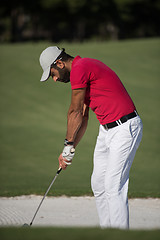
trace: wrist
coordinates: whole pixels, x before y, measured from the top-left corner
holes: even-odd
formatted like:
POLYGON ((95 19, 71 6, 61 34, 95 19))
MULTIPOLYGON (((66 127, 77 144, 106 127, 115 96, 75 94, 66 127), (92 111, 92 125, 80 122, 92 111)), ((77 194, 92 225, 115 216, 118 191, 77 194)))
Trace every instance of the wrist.
POLYGON ((72 141, 68 141, 66 138, 64 141, 64 146, 70 145, 71 146, 75 145, 74 144, 74 142, 72 141))

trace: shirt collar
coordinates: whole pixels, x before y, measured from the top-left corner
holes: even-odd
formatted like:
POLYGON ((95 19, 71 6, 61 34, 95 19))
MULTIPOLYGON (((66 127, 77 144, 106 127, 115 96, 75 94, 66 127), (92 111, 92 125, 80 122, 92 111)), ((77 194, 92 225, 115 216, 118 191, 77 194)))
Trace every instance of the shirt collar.
POLYGON ((81 59, 81 57, 79 55, 75 57, 72 63, 72 67, 73 66, 77 63, 77 61, 81 59))

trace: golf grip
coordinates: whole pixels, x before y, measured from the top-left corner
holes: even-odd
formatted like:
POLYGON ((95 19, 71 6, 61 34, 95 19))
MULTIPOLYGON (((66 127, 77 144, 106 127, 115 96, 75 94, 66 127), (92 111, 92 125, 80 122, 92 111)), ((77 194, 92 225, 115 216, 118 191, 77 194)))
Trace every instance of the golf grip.
POLYGON ((58 175, 61 171, 63 169, 60 167, 57 172, 58 175))
POLYGON ((31 226, 34 220, 41 205, 46 196, 51 188, 54 182, 61 171, 62 169, 60 166, 59 169, 58 169, 56 174, 54 178, 48 188, 46 192, 39 205, 36 211, 30 224, 30 226, 31 226))

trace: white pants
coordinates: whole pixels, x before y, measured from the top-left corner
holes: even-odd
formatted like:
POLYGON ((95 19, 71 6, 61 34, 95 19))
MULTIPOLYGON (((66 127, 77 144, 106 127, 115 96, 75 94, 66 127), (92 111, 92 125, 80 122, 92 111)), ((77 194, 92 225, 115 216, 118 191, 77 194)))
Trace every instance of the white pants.
POLYGON ((124 229, 129 228, 129 221, 128 198, 128 194, 129 172, 137 149, 140 143, 142 136, 142 128, 143 128, 141 120, 139 116, 138 116, 129 120, 123 124, 108 130, 105 130, 101 124, 100 127, 94 154, 94 167, 92 176, 91 181, 92 189, 96 200, 96 204, 100 222, 100 226, 103 228, 109 227, 116 228, 120 228, 124 229))

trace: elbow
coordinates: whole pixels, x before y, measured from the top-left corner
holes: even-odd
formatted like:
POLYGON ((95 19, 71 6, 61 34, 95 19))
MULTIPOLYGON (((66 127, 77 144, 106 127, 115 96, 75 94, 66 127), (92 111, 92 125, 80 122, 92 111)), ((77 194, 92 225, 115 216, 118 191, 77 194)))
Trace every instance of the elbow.
POLYGON ((83 120, 83 111, 79 108, 70 108, 68 112, 68 116, 67 116, 69 121, 69 119, 75 119, 76 121, 76 119, 80 121, 81 121, 82 118, 83 120))
POLYGON ((74 118, 80 118, 78 117, 83 118, 83 111, 82 111, 79 109, 73 109, 69 111, 68 114, 68 118, 72 116, 74 116, 74 118))
POLYGON ((68 116, 74 115, 77 116, 83 116, 83 108, 79 108, 75 107, 72 106, 72 108, 71 106, 68 112, 68 116))

